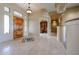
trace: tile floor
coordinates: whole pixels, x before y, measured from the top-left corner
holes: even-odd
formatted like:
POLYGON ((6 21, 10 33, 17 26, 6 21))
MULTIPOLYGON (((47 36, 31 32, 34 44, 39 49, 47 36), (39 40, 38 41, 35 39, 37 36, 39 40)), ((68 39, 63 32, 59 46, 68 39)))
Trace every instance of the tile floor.
POLYGON ((34 41, 32 41, 26 42, 28 41, 24 42, 26 43, 22 42, 22 38, 15 40, 5 42, 1 43, 0 44, 0 55, 61 55, 66 54, 64 46, 58 41, 57 42, 56 37, 50 37, 52 38, 48 37, 41 37, 39 36, 37 37, 38 36, 34 37, 34 41))

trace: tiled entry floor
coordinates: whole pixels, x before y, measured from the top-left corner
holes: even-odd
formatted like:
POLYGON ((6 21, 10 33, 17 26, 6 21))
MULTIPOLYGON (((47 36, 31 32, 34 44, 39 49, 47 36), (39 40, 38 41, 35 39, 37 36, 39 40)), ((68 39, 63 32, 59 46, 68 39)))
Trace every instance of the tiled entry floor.
POLYGON ((23 43, 21 39, 14 41, 9 41, 1 43, 0 44, 0 54, 5 55, 9 55, 7 54, 12 55, 60 55, 65 54, 65 49, 62 44, 58 41, 57 41, 55 37, 50 38, 46 37, 35 37, 34 41, 31 41, 23 43))

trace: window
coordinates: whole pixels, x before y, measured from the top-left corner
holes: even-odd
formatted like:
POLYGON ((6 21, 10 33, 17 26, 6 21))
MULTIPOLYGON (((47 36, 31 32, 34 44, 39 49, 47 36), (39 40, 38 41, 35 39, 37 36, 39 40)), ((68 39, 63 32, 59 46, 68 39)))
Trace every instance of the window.
POLYGON ((8 7, 4 7, 4 11, 9 12, 9 8, 8 7))
POLYGON ((4 34, 9 33, 9 15, 4 15, 4 34))
POLYGON ((14 11, 14 15, 22 17, 22 14, 16 11, 14 11))

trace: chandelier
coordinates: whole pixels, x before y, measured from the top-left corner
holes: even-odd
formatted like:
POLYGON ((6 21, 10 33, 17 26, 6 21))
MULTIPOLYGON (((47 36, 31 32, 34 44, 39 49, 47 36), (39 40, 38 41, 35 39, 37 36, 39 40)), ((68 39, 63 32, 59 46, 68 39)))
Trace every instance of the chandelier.
POLYGON ((55 3, 55 6, 57 13, 64 13, 66 9, 66 4, 64 3, 55 3))
POLYGON ((27 36, 24 40, 24 41, 28 40, 26 41, 33 41, 32 37, 30 37, 29 27, 29 23, 30 17, 29 17, 32 12, 31 8, 30 7, 30 3, 28 3, 28 7, 26 11, 28 17, 26 18, 28 18, 27 21, 27 36))
POLYGON ((28 13, 26 14, 31 14, 32 12, 32 11, 30 7, 30 3, 28 3, 28 7, 26 11, 28 13))

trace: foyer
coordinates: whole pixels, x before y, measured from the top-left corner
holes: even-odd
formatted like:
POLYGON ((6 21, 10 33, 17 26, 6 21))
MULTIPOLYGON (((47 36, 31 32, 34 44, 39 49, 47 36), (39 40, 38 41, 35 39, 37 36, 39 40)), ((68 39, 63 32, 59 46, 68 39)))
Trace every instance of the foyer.
POLYGON ((77 27, 79 20, 78 21, 79 17, 79 3, 0 3, 0 55, 60 55, 75 54, 79 54, 78 39, 79 38, 77 33, 75 30, 79 31, 78 30, 78 25, 77 27), (30 14, 28 16, 27 10, 30 10, 30 14), (30 40, 27 40, 27 38, 30 38, 30 40), (76 38, 73 37, 76 36, 76 38), (74 20, 76 21, 73 21, 74 20))

